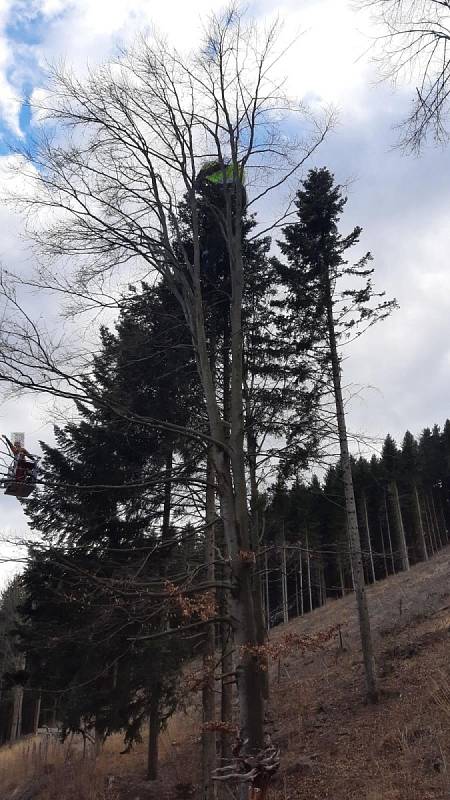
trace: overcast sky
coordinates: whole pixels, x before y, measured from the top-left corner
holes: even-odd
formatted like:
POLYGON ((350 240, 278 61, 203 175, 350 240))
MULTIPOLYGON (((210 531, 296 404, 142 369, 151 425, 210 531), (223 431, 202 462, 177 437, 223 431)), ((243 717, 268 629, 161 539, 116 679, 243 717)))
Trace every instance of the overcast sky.
MULTIPOLYGON (((349 348, 344 366, 345 382, 363 387, 349 409, 349 428, 379 438, 389 432, 399 439, 407 427, 415 433, 437 421, 441 425, 450 413, 448 401, 448 375, 450 367, 450 276, 447 264, 449 249, 448 223, 450 199, 449 150, 429 148, 418 158, 401 154, 395 147, 395 125, 407 111, 414 87, 406 82, 394 88, 379 82, 369 49, 374 28, 368 17, 354 11, 346 0, 289 0, 283 4, 263 0, 250 4, 249 11, 257 19, 279 14, 289 35, 299 34, 284 63, 290 93, 317 103, 335 104, 339 112, 339 123, 317 154, 315 164, 329 166, 339 182, 349 182, 345 226, 363 226, 363 244, 374 254, 377 285, 399 301, 400 309, 388 320, 349 348)), ((154 26, 167 33, 179 48, 191 46, 201 34, 201 19, 209 10, 222 8, 222 3, 200 0, 194 2, 143 0, 0 0, 0 193, 5 183, 9 144, 26 140, 33 128, 29 102, 39 95, 47 63, 63 59, 80 71, 108 57, 120 42, 132 40, 137 33, 154 26)), ((25 430, 29 447, 35 447, 37 440, 51 437, 48 414, 29 399, 0 406, 0 431, 25 430)), ((22 222, 10 211, 0 208, 0 260, 5 266, 31 272, 33 264, 21 238, 22 222)), ((1 529, 7 536, 24 534, 27 523, 17 500, 0 496, 1 529)), ((14 566, 0 564, 0 583, 14 566)))

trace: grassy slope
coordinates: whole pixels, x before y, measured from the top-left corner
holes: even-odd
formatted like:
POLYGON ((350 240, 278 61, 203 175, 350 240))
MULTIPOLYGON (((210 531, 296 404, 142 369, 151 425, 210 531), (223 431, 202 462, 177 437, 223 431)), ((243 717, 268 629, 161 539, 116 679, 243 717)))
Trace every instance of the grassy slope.
MULTIPOLYGON (((450 798, 450 547, 428 562, 368 589, 382 691, 381 703, 373 708, 363 703, 364 683, 353 596, 329 603, 325 607, 272 631, 273 642, 288 633, 315 633, 339 623, 342 627, 343 651, 335 639, 317 654, 293 654, 271 667, 271 725, 273 738, 279 742, 283 754, 282 768, 272 791, 273 800, 422 800, 450 798)), ((42 800, 136 800, 173 798, 175 783, 197 780, 195 765, 199 759, 199 710, 197 697, 185 715, 175 718, 162 738, 162 766, 160 783, 152 787, 144 784, 145 743, 128 756, 119 756, 120 740, 110 740, 93 771, 92 764, 74 768, 72 760, 58 766, 62 754, 53 758, 57 765, 49 790, 42 795, 42 800), (107 775, 119 776, 108 790, 103 789, 107 775)), ((0 750, 0 800, 13 797, 12 790, 30 769, 30 759, 12 756, 14 749, 0 750)))
POLYGON ((345 650, 341 652, 334 642, 322 653, 289 661, 279 683, 273 682, 272 699, 277 735, 286 748, 279 796, 287 799, 380 800, 421 800, 450 797, 450 695, 449 691, 450 553, 448 548, 433 560, 370 588, 369 597, 382 692, 381 703, 374 708, 363 703, 364 684, 353 597, 331 603, 302 620, 290 623, 288 629, 313 632, 337 623, 341 623, 345 650))

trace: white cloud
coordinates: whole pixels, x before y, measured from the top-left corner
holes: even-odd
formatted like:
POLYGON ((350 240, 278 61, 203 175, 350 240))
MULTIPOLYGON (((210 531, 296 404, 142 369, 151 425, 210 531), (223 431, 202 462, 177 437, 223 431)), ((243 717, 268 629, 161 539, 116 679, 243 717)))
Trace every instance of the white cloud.
POLYGON ((5 34, 5 27, 12 2, 12 0, 0 0, 0 116, 16 135, 20 135, 20 130, 18 122, 18 117, 20 106, 17 93, 7 77, 8 69, 13 65, 14 57, 10 44, 5 34))
POLYGON ((137 34, 152 26, 170 34, 171 41, 180 46, 191 46, 201 33, 201 22, 199 18, 222 6, 221 0, 197 0, 194 14, 192 5, 171 0, 164 4, 143 0, 38 0, 0 0, 0 117, 15 135, 20 136, 19 115, 25 78, 38 81, 34 88, 39 91, 39 72, 36 65, 45 70, 48 63, 62 59, 79 71, 106 58, 119 42, 131 41, 137 34), (27 22, 33 27, 33 20, 36 15, 45 16, 45 25, 41 27, 41 41, 33 44, 19 43, 8 38, 7 25, 12 21, 22 26, 27 22))

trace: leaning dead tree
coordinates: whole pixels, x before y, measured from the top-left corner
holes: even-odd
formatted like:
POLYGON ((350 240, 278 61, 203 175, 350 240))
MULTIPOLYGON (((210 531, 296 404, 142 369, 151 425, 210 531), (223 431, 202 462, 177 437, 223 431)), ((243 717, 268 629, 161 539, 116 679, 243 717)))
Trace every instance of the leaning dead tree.
POLYGON ((418 151, 430 136, 436 143, 447 143, 449 135, 448 121, 450 86, 450 0, 360 0, 360 6, 371 9, 383 29, 377 40, 377 57, 385 77, 395 81, 406 78, 417 83, 411 111, 401 125, 401 144, 408 150, 418 151))
MULTIPOLYGON (((245 281, 243 262, 243 211, 256 209, 258 202, 289 182, 324 138, 331 119, 316 120, 305 117, 303 108, 283 97, 277 78, 277 24, 263 33, 232 9, 220 18, 212 17, 201 47, 192 54, 180 54, 163 41, 141 41, 118 59, 81 80, 69 72, 55 70, 51 77, 41 138, 32 152, 21 153, 20 166, 28 187, 26 196, 15 199, 27 215, 29 231, 44 261, 36 282, 86 303, 108 292, 112 281, 145 279, 152 274, 163 277, 181 306, 191 335, 209 429, 185 430, 186 435, 202 439, 210 448, 231 575, 230 608, 234 638, 241 733, 246 755, 264 752, 264 702, 259 663, 251 651, 257 640, 252 584, 255 568, 249 524, 244 436, 242 301, 245 281), (214 181, 222 187, 223 204, 210 206, 217 218, 229 258, 230 394, 226 418, 214 381, 207 325, 200 232, 199 189, 214 163, 214 181), (290 141, 283 132, 283 120, 301 113, 304 137, 290 141), (69 259, 71 271, 63 278, 62 264, 69 259), (186 245, 186 223, 190 231, 186 245)), ((34 332, 34 348, 25 371, 14 353, 14 321, 9 315, 2 378, 23 386, 34 381, 45 391, 57 393, 63 377, 69 399, 79 392, 77 375, 64 376, 65 365, 58 364, 59 377, 47 365, 45 347, 34 332), (31 367, 34 356, 38 362, 36 377, 31 367)), ((264 227, 265 232, 285 218, 280 211, 264 227)), ((147 424, 167 427, 167 421, 147 419, 147 424)))

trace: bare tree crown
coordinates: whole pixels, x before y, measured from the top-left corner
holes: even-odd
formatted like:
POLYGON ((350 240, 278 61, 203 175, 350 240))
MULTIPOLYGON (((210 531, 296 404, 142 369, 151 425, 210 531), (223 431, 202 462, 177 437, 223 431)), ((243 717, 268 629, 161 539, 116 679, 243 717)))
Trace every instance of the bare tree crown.
POLYGON ((401 125, 401 144, 406 150, 419 151, 429 138, 440 144, 447 143, 449 134, 448 121, 450 82, 449 44, 450 40, 450 0, 360 0, 359 5, 371 9, 385 31, 377 38, 378 60, 381 65, 384 76, 395 81, 405 76, 417 83, 411 111, 401 125))
MULTIPOLYGON (((234 181, 224 181, 224 190, 230 197, 244 173, 251 192, 249 206, 295 171, 322 137, 325 129, 316 123, 313 138, 287 140, 279 125, 285 116, 301 109, 283 96, 281 85, 272 77, 278 56, 277 47, 278 22, 263 34, 232 9, 220 18, 212 18, 199 51, 187 56, 170 49, 166 41, 141 39, 131 50, 121 52, 121 57, 80 81, 69 71, 53 69, 46 108, 41 109, 46 120, 36 152, 25 152, 28 177, 37 184, 34 208, 45 214, 46 225, 30 227, 43 252, 53 256, 79 256, 78 284, 82 287, 111 268, 137 257, 149 267, 176 279, 188 291, 186 268, 191 268, 186 252, 173 246, 181 243, 177 209, 182 198, 188 196, 195 230, 196 203, 195 196, 196 181, 205 162, 216 161, 224 171, 231 167, 234 181), (51 124, 55 130, 53 136, 48 133, 51 124)), ((223 221, 225 238, 236 235, 230 213, 223 221)), ((22 200, 30 212, 29 197, 22 200)))

